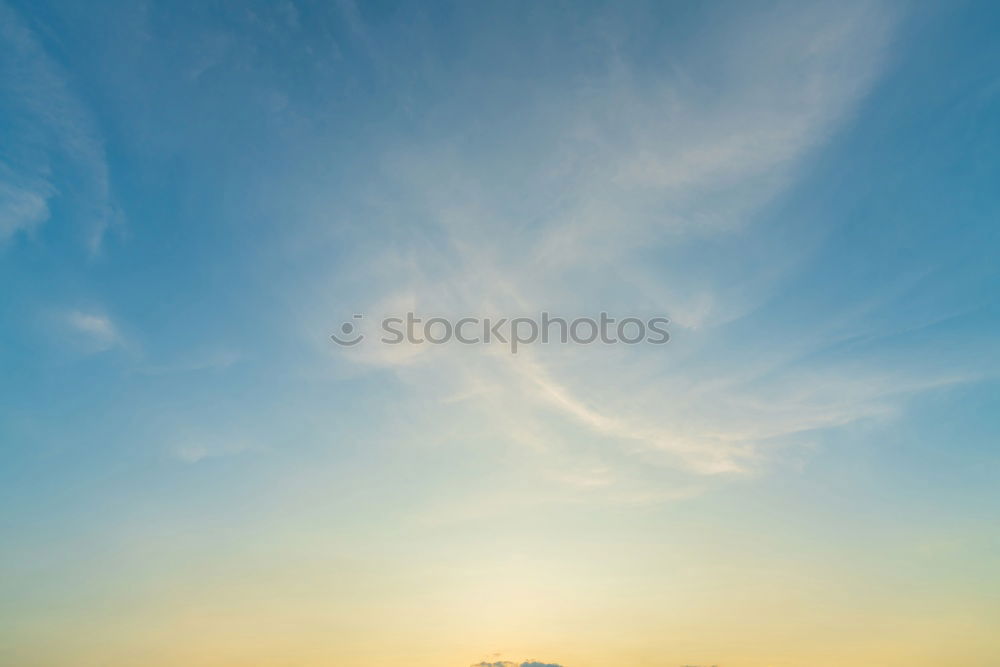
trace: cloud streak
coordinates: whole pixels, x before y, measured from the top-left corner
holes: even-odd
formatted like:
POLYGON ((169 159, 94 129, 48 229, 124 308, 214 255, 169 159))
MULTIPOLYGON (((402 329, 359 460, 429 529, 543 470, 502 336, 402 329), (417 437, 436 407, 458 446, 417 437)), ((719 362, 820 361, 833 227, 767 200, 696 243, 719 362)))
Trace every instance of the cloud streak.
POLYGON ((95 312, 72 310, 65 314, 65 321, 71 331, 81 343, 93 351, 104 351, 116 346, 124 344, 124 340, 118 328, 111 318, 106 315, 95 312))
MULTIPOLYGON (((655 497, 656 482, 638 479, 636 466, 671 467, 701 476, 753 471, 769 448, 790 439, 808 442, 810 432, 893 413, 908 394, 962 379, 920 377, 886 368, 862 368, 853 377, 822 364, 798 369, 795 362, 832 344, 823 331, 781 349, 746 340, 746 356, 724 353, 739 334, 738 327, 792 277, 802 258, 777 245, 756 249, 764 257, 743 256, 744 229, 755 226, 760 212, 795 183, 797 171, 848 119, 882 72, 897 15, 887 4, 853 3, 836 9, 795 4, 726 22, 705 36, 715 58, 708 62, 676 52, 672 71, 640 72, 617 46, 609 47, 605 67, 580 73, 571 84, 527 92, 509 113, 523 120, 528 133, 473 157, 447 135, 386 155, 380 188, 399 194, 379 201, 373 220, 394 240, 350 267, 352 284, 367 283, 371 313, 417 310, 429 313, 517 316, 547 310, 569 316, 588 314, 596 302, 618 314, 665 313, 674 321, 675 341, 663 349, 531 349, 515 358, 489 349, 373 348, 344 354, 352 361, 390 369, 416 389, 440 388, 441 420, 477 419, 483 438, 516 441, 546 458, 553 480, 585 479, 584 487, 627 497, 655 497), (711 272, 687 259, 707 247, 736 261, 715 263, 711 272), (408 220, 408 232, 400 234, 394 219, 408 220), (729 354, 724 367, 712 357, 729 354)), ((335 273, 325 285, 338 285, 344 275, 335 273)))
POLYGON ((38 36, 6 2, 0 2, 0 104, 7 111, 8 122, 0 131, 0 229, 0 243, 20 234, 32 234, 51 217, 55 200, 65 201, 65 217, 82 226, 85 246, 91 255, 98 255, 106 231, 118 215, 113 195, 103 139, 93 115, 74 90, 68 73, 46 50, 38 36))

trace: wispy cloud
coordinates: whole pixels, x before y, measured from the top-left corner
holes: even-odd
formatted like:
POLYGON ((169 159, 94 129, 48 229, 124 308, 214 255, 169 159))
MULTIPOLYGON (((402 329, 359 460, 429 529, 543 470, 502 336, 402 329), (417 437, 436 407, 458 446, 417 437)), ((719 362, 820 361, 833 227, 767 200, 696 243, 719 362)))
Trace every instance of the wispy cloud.
POLYGON ((82 226, 85 246, 92 255, 100 251, 105 232, 119 214, 114 200, 102 136, 93 115, 74 89, 66 70, 47 52, 41 40, 12 7, 0 1, 0 101, 9 111, 0 133, 0 242, 36 229, 51 217, 54 198, 63 197, 67 203, 64 217, 82 226), (68 173, 73 175, 72 187, 61 187, 68 173))
POLYGON ((440 390, 442 420, 454 423, 474 414, 484 440, 496 436, 523 443, 532 454, 548 457, 553 480, 583 480, 582 487, 634 496, 658 497, 633 471, 633 463, 680 468, 703 476, 753 470, 769 445, 868 417, 891 414, 907 394, 956 379, 902 374, 891 368, 864 368, 851 375, 820 364, 798 368, 795 362, 832 344, 823 332, 801 338, 790 347, 756 347, 746 357, 729 354, 724 368, 711 355, 732 349, 736 322, 752 313, 789 278, 801 258, 780 245, 752 268, 716 261, 713 272, 687 258, 685 249, 708 244, 739 260, 744 233, 764 207, 794 184, 802 165, 846 122, 883 70, 896 17, 887 4, 856 3, 834 8, 791 5, 724 23, 703 38, 716 58, 708 63, 679 52, 674 69, 658 73, 640 72, 616 46, 609 49, 606 68, 580 74, 571 86, 528 92, 513 113, 532 129, 503 146, 470 157, 459 143, 442 138, 387 155, 381 188, 398 194, 392 199, 373 197, 375 222, 396 230, 396 218, 409 221, 409 231, 349 268, 351 284, 368 281, 371 312, 398 312, 397 305, 433 313, 514 315, 559 310, 567 315, 584 314, 597 302, 617 310, 669 314, 679 335, 667 350, 550 349, 511 356, 486 349, 374 348, 345 352, 349 359, 390 369, 422 392, 440 390), (599 485, 588 471, 602 470, 599 485))
POLYGON ((9 239, 19 232, 30 232, 48 219, 50 215, 48 199, 54 191, 48 183, 38 182, 32 185, 15 185, 18 179, 5 167, 6 174, 0 184, 0 242, 9 239))
POLYGON ((225 370, 242 360, 240 353, 232 349, 220 348, 218 349, 196 351, 179 359, 164 363, 149 363, 136 368, 134 372, 145 375, 164 375, 188 373, 212 370, 225 370))
POLYGON ((238 455, 255 449, 254 445, 245 439, 234 437, 199 435, 201 436, 188 436, 179 439, 168 447, 169 455, 177 461, 188 464, 195 464, 207 460, 238 455))
POLYGON ((124 339, 112 319, 108 316, 102 313, 77 310, 72 310, 65 313, 64 319, 70 330, 81 344, 93 351, 104 351, 124 343, 124 339))

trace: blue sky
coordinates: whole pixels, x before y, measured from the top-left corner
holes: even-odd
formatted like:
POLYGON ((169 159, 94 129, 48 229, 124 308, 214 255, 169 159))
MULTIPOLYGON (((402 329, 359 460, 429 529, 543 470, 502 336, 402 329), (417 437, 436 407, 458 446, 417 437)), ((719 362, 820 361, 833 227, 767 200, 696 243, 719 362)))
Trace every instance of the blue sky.
POLYGON ((990 664, 1000 650, 989 629, 998 621, 998 289, 1000 13, 992 3, 590 3, 0 2, 0 528, 0 660, 18 664, 134 664, 134 655, 154 655, 165 664, 273 664, 434 665, 543 659, 570 667, 627 664, 990 664), (535 346, 515 356, 488 346, 334 346, 328 336, 356 312, 373 317, 410 311, 448 316, 595 315, 669 316, 671 340, 666 346, 535 346))

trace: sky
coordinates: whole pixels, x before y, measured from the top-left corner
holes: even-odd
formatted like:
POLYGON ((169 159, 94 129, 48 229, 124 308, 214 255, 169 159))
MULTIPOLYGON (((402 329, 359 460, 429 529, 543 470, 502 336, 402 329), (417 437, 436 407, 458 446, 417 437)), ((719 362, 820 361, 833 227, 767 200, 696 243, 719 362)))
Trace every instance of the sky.
POLYGON ((1000 7, 991 2, 473 2, 0 0, 0 664, 18 666, 681 667, 993 666, 1000 663, 1000 263, 1000 7), (669 343, 481 345, 381 344, 372 328, 385 315, 533 317, 544 311, 563 317, 668 317, 669 343), (340 347, 330 338, 348 323, 363 322, 363 343, 340 347))

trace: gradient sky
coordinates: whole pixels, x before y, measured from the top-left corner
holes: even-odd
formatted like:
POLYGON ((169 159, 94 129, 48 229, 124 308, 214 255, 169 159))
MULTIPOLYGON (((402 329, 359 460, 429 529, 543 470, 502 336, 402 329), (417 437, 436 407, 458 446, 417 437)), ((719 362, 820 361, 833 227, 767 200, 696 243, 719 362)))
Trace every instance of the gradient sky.
POLYGON ((1000 6, 993 2, 413 3, 302 0, 206 2, 0 0, 0 665, 27 666, 233 666, 463 667, 533 661, 567 667, 1000 665, 1000 237, 1000 6), (661 315, 671 318, 669 345, 530 346, 515 356, 493 346, 334 346, 328 336, 356 312, 371 316, 409 311, 440 315, 661 315))

